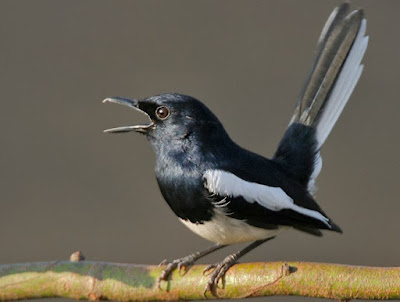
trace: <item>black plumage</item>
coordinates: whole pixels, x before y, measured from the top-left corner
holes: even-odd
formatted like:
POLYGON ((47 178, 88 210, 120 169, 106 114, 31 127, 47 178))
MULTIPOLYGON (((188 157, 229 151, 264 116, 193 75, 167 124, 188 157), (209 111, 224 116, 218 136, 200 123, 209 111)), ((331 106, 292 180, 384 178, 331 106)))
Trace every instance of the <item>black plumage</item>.
POLYGON ((271 160, 243 148, 231 140, 220 121, 204 104, 192 97, 176 93, 164 94, 143 99, 108 98, 104 101, 123 104, 147 114, 151 121, 148 125, 121 127, 105 130, 109 132, 122 132, 135 131, 144 134, 150 142, 156 155, 156 177, 161 193, 175 214, 192 230, 203 237, 217 243, 213 248, 173 261, 168 265, 159 280, 166 280, 175 267, 191 265, 195 260, 226 245, 237 242, 254 241, 248 248, 226 259, 216 266, 205 289, 212 291, 225 271, 241 256, 260 244, 272 238, 280 229, 290 227, 318 236, 322 236, 321 229, 340 232, 340 228, 329 218, 313 198, 314 183, 321 167, 320 149, 344 107, 362 71, 361 61, 369 39, 364 36, 366 23, 361 9, 349 13, 349 4, 344 4, 333 11, 324 28, 318 42, 316 57, 290 123, 271 160))
MULTIPOLYGON (((223 170, 234 174, 246 181, 269 186, 282 188, 285 193, 292 198, 296 205, 325 214, 315 201, 307 189, 307 183, 314 166, 315 138, 312 128, 299 124, 292 124, 280 144, 274 159, 270 160, 243 148, 233 142, 216 116, 199 101, 189 96, 178 94, 165 94, 136 101, 135 106, 149 114, 154 124, 154 128, 147 130, 146 135, 152 145, 156 155, 156 177, 163 196, 173 211, 179 218, 200 224, 213 219, 215 208, 204 184, 203 174, 208 170, 223 170), (154 114, 155 110, 162 106, 169 108, 171 116, 168 120, 158 120, 154 114), (282 155, 291 153, 295 158, 282 155)), ((338 227, 332 223, 334 227, 330 228, 319 221, 290 210, 272 211, 265 208, 256 203, 248 203, 241 197, 236 198, 228 198, 232 201, 225 207, 233 218, 245 220, 250 224, 259 227, 276 228, 280 225, 299 227, 319 228, 340 231, 338 227)))

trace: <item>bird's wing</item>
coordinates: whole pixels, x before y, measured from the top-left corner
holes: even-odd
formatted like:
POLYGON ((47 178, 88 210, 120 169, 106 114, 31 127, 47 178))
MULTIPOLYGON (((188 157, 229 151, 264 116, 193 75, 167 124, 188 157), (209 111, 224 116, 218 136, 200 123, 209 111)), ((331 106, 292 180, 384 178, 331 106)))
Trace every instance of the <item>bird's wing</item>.
MULTIPOLYGON (((258 227, 268 228, 272 228, 277 225, 287 225, 295 227, 326 229, 336 231, 341 231, 323 212, 313 200, 295 200, 288 195, 281 187, 275 187, 246 180, 230 172, 222 170, 207 170, 204 174, 204 185, 207 190, 214 199, 214 206, 228 215, 233 218, 246 220, 248 223, 258 227)), ((303 198, 311 198, 305 194, 303 198)))

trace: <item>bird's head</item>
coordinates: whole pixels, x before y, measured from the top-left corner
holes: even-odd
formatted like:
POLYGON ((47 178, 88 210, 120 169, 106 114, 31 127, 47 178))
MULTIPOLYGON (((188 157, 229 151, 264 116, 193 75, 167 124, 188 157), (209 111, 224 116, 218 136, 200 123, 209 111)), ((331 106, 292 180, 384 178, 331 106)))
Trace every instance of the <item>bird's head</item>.
POLYGON ((165 141, 171 142, 179 140, 185 140, 193 135, 200 139, 211 138, 215 132, 219 136, 225 136, 226 133, 222 125, 215 115, 202 103, 194 98, 189 96, 178 94, 163 94, 142 99, 129 99, 117 97, 108 98, 103 101, 105 103, 115 103, 127 106, 146 114, 150 120, 150 124, 118 127, 105 130, 106 133, 138 132, 146 135, 151 142, 158 143, 165 141))

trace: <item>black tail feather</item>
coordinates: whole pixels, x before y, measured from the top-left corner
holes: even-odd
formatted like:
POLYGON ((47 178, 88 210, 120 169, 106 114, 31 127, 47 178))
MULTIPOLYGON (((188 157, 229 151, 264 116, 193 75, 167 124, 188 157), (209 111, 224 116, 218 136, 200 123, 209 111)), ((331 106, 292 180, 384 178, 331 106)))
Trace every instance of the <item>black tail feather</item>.
POLYGON ((363 16, 362 10, 354 11, 347 15, 349 8, 348 3, 344 3, 333 12, 323 30, 317 46, 317 53, 310 73, 306 81, 293 116, 291 122, 297 122, 311 126, 316 127, 317 123, 332 89, 354 41, 361 23, 363 16))

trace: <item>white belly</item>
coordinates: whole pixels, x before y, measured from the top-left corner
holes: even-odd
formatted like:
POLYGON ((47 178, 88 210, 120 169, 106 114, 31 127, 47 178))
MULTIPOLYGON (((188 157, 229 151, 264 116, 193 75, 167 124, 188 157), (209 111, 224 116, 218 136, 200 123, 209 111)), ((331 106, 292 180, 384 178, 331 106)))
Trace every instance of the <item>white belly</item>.
POLYGON ((193 223, 187 220, 180 219, 185 226, 198 235, 212 242, 223 244, 229 244, 253 241, 264 239, 274 236, 283 228, 281 227, 277 229, 269 230, 264 229, 251 226, 241 220, 234 219, 227 216, 222 213, 216 212, 212 220, 202 223, 193 223))

